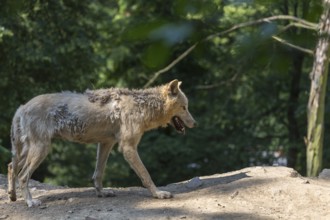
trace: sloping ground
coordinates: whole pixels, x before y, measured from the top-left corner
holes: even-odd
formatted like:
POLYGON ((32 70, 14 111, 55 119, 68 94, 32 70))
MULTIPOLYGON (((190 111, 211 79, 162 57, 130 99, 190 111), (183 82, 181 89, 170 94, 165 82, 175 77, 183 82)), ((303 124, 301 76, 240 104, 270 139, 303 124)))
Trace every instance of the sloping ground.
POLYGON ((297 172, 289 168, 281 167, 252 167, 228 173, 196 178, 188 181, 172 184, 161 188, 172 192, 176 196, 172 199, 166 200, 152 199, 146 189, 138 187, 124 188, 115 188, 116 197, 100 198, 96 197, 92 188, 67 188, 50 186, 33 181, 31 185, 33 196, 42 200, 43 205, 35 208, 28 208, 21 198, 16 202, 8 202, 6 192, 6 178, 0 174, 0 219, 109 219, 214 219, 330 219, 330 181, 323 179, 310 179, 301 177, 297 172))

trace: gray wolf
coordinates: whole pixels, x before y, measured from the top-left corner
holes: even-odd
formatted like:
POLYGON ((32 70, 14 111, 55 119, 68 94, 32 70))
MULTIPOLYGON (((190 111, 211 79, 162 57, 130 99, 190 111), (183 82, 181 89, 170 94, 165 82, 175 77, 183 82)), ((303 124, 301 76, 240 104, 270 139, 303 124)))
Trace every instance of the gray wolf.
POLYGON ((102 179, 107 159, 114 145, 118 143, 119 149, 123 154, 125 159, 140 178, 143 184, 155 198, 163 199, 172 197, 171 193, 157 189, 138 154, 137 147, 144 132, 170 124, 181 134, 185 134, 185 127, 193 128, 196 122, 188 110, 188 99, 180 88, 181 82, 174 80, 167 84, 149 89, 135 90, 116 88, 93 90, 88 90, 83 94, 67 92, 39 95, 17 109, 13 119, 11 131, 12 153, 12 161, 8 166, 8 195, 11 201, 16 201, 16 191, 15 183, 17 178, 25 201, 28 207, 37 206, 42 203, 38 200, 32 198, 27 185, 32 174, 49 153, 52 139, 57 138, 80 143, 98 143, 96 167, 93 178, 97 196, 101 197, 106 195, 102 192, 102 179))

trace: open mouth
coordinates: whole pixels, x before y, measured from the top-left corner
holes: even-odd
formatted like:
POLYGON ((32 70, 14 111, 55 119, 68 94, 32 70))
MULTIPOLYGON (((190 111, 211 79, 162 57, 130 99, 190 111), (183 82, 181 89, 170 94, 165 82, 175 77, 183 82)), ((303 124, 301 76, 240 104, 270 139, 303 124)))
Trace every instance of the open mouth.
POLYGON ((172 122, 174 126, 174 127, 177 131, 178 133, 185 134, 185 125, 183 121, 177 116, 175 116, 172 118, 172 122))

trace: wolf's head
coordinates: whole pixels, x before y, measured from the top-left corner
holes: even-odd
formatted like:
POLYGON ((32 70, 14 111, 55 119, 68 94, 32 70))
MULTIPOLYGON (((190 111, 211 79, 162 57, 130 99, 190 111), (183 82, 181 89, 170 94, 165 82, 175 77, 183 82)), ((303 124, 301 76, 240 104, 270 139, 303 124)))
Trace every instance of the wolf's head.
POLYGON ((185 134, 185 127, 192 128, 197 124, 196 122, 190 113, 188 109, 188 100, 184 93, 181 91, 180 86, 183 82, 176 80, 174 80, 167 84, 166 83, 167 103, 167 110, 168 116, 170 120, 168 123, 172 125, 176 130, 178 133, 185 134))

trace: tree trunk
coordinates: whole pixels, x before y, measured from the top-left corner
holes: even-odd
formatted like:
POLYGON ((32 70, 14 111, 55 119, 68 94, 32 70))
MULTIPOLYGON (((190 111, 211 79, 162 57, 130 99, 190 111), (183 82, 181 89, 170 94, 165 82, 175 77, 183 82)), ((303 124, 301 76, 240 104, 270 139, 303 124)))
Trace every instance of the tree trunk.
POLYGON ((328 68, 330 25, 330 0, 324 0, 324 10, 321 16, 319 27, 319 39, 316 47, 315 58, 312 71, 310 75, 311 80, 311 84, 310 93, 307 112, 308 122, 308 126, 306 142, 307 146, 307 176, 317 176, 321 169, 322 165, 323 148, 324 126, 324 110, 327 80, 328 68))
POLYGON ((290 144, 289 142, 288 157, 288 167, 296 168, 297 164, 297 160, 298 154, 302 149, 300 147, 302 139, 300 135, 298 121, 296 117, 296 112, 297 110, 300 91, 300 83, 303 70, 303 65, 304 55, 300 52, 293 52, 293 68, 290 72, 291 79, 287 113, 288 125, 289 138, 290 144))

